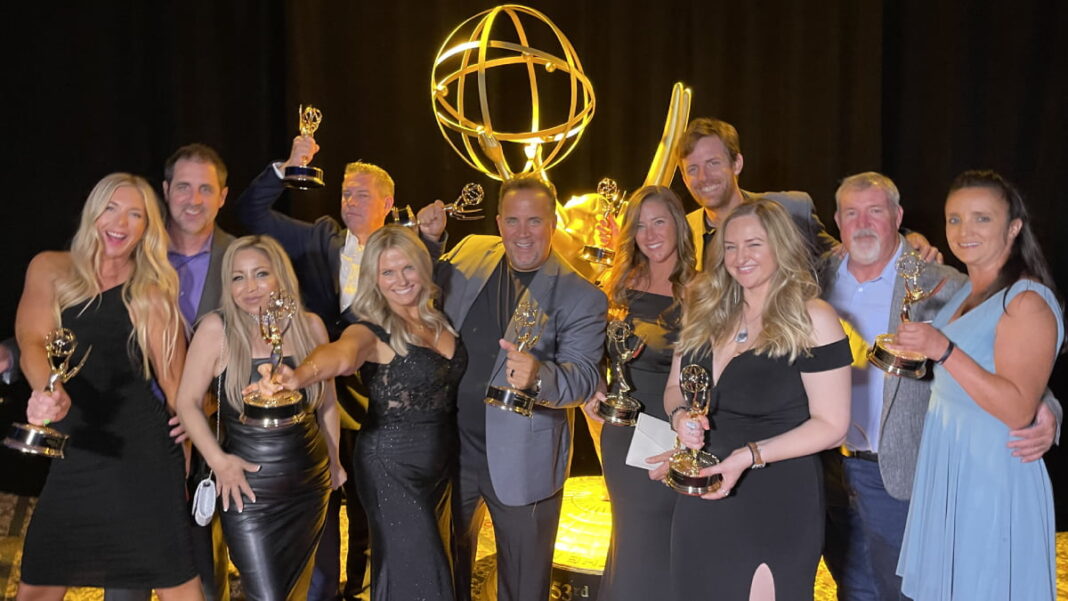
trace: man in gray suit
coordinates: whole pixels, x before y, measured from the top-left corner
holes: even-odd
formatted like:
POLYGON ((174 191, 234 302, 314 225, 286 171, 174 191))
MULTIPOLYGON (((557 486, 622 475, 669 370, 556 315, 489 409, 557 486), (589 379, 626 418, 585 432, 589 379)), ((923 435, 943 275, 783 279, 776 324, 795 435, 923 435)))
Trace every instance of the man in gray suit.
MULTIPOLYGON (((838 600, 901 599, 900 580, 895 574, 906 520, 922 430, 930 394, 930 380, 888 376, 872 365, 852 370, 852 424, 841 453, 827 452, 824 457, 828 499, 828 517, 824 556, 838 584, 838 600)), ((899 193, 892 180, 878 173, 866 172, 845 178, 836 192, 837 209, 835 216, 846 252, 845 256, 828 255, 822 268, 823 297, 869 342, 879 334, 895 331, 900 323, 904 284, 895 267, 907 243, 897 232, 903 216, 899 193)), ((930 321, 967 279, 953 268, 930 262, 923 271, 918 283, 925 290, 934 290, 942 280, 946 281, 936 293, 912 306, 912 320, 930 321)), ((1060 408, 1055 401, 1041 406, 1034 426, 1011 433, 1018 439, 1008 444, 1023 461, 1037 460, 1053 443, 1060 408)))
MULTIPOLYGON (((167 229, 169 237, 168 260, 179 275, 179 306, 189 335, 197 319, 219 307, 221 290, 221 264, 223 255, 234 237, 216 226, 216 218, 228 194, 226 165, 215 150, 203 144, 195 143, 180 147, 164 164, 163 198, 167 206, 167 229)), ((230 597, 228 582, 228 556, 217 517, 208 528, 193 525, 194 562, 201 580, 206 601, 228 601, 230 597)), ((148 601, 150 590, 108 589, 105 595, 106 601, 148 601)), ((194 450, 190 477, 196 480, 201 471, 202 460, 194 450)), ((171 434, 179 436, 178 441, 184 440, 184 432, 178 429, 178 417, 173 417, 169 422, 175 429, 171 434)))
POLYGON ((597 367, 602 355, 607 304, 605 295, 572 270, 550 247, 555 224, 556 193, 552 186, 534 176, 523 175, 504 182, 500 192, 497 222, 500 236, 468 236, 440 261, 436 275, 443 292, 444 308, 468 350, 469 362, 458 391, 459 467, 453 490, 454 560, 457 600, 471 599, 470 582, 478 531, 487 507, 493 520, 497 545, 498 599, 502 601, 543 601, 549 597, 552 553, 562 502, 562 487, 569 471, 574 410, 595 392, 599 376, 597 367), (538 398, 530 418, 484 404, 488 385, 524 390, 538 398), (515 308, 521 304, 536 308, 536 323, 531 329, 538 341, 521 351, 517 342, 515 308))

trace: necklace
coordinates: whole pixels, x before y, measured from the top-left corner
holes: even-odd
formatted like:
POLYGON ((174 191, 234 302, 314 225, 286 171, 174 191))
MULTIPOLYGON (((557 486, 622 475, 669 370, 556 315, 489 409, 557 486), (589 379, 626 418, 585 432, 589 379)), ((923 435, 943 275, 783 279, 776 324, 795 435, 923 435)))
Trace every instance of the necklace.
POLYGON ((738 332, 734 338, 734 342, 741 344, 746 343, 749 339, 748 324, 748 320, 743 311, 742 318, 742 324, 738 332))
POLYGON ((736 335, 734 339, 735 343, 744 343, 748 341, 748 332, 747 327, 744 323, 742 327, 736 335))

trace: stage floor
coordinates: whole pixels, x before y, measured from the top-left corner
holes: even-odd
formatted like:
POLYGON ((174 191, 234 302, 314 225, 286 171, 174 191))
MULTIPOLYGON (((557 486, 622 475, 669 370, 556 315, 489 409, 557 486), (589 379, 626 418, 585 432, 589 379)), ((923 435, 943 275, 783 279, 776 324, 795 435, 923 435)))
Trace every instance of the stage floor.
MULTIPOLYGON (((22 540, 35 502, 33 498, 0 493, 0 582, 3 586, 3 601, 14 600, 18 579, 22 548, 22 540)), ((1061 532, 1056 535, 1058 582, 1058 600, 1068 601, 1068 532, 1061 532)), ((492 526, 487 523, 480 538, 478 558, 476 569, 476 587, 486 585, 477 578, 480 572, 487 576, 492 573, 492 526)), ((815 587, 815 601, 834 601, 836 589, 834 583, 821 563, 815 587)), ((87 588, 73 588, 67 594, 64 601, 102 601, 103 595, 101 589, 87 588)), ((231 582, 235 601, 241 599, 239 577, 231 565, 231 582)), ((347 553, 347 542, 344 538, 345 527, 342 523, 342 554, 347 553)))

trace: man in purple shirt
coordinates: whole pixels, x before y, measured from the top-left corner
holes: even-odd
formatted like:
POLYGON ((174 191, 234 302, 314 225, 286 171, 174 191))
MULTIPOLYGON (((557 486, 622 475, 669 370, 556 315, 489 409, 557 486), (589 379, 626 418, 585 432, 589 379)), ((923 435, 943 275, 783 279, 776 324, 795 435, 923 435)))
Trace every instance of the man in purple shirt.
MULTIPOLYGON (((215 223, 218 212, 225 202, 228 190, 226 185, 227 171, 225 164, 215 150, 203 144, 191 144, 179 148, 166 162, 164 168, 163 195, 168 211, 167 228, 170 240, 167 258, 179 275, 179 305, 189 335, 197 319, 219 306, 221 289, 221 261, 226 249, 234 237, 220 229, 215 223)), ((228 558, 219 520, 215 518, 210 527, 192 526, 194 546, 194 563, 201 579, 205 601, 229 601, 228 558)), ((104 601, 149 601, 151 591, 130 589, 107 589, 104 601)), ((200 479, 202 460, 194 450, 190 477, 195 481, 200 479)), ((177 416, 169 421, 172 426, 178 426, 177 416)))

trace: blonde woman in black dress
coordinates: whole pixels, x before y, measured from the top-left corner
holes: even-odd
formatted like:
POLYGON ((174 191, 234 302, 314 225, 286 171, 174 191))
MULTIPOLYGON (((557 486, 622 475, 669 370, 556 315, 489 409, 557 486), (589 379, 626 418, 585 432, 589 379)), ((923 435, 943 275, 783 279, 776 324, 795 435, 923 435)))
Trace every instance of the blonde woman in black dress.
POLYGON ((690 283, 685 296, 683 324, 664 398, 665 408, 681 441, 690 448, 704 449, 723 461, 701 473, 722 475, 721 487, 703 498, 679 495, 674 515, 668 580, 671 600, 720 599, 727 601, 810 600, 823 539, 823 480, 818 452, 841 443, 849 423, 851 352, 835 311, 817 296, 819 290, 810 272, 804 245, 787 211, 773 201, 760 199, 741 204, 727 218, 711 244, 705 270, 690 283), (699 364, 711 377, 709 416, 691 419, 678 381, 682 366, 699 364))

